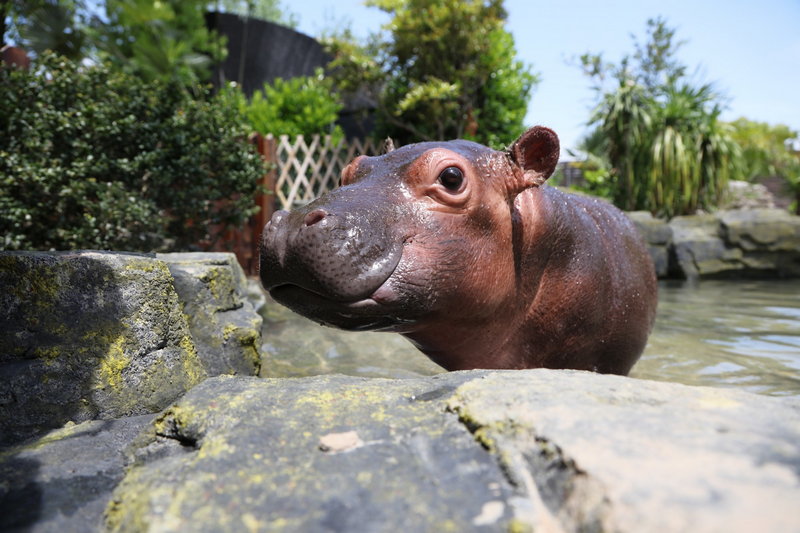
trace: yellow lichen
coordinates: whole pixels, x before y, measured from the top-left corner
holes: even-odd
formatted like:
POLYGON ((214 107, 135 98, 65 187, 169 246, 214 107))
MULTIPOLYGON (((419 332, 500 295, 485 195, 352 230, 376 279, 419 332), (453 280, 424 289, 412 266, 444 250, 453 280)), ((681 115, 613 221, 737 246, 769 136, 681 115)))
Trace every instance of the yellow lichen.
POLYGON ((129 366, 131 361, 125 352, 125 348, 126 340, 124 335, 118 335, 110 344, 107 353, 100 361, 97 374, 99 385, 102 389, 106 385, 119 394, 120 392, 123 377, 122 372, 129 366))
POLYGON ((215 435, 215 436, 204 439, 198 453, 198 459, 214 458, 224 454, 229 454, 234 452, 235 448, 231 445, 220 435, 215 435))
POLYGON ((188 382, 189 388, 201 382, 207 377, 207 373, 199 357, 193 341, 189 335, 184 335, 179 344, 184 353, 183 362, 183 370, 188 382))

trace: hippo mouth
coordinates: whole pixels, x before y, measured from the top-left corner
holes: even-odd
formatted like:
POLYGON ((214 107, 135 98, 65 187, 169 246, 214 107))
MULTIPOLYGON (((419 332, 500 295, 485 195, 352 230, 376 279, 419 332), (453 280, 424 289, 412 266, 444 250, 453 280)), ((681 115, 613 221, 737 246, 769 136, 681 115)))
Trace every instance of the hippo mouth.
POLYGON ((351 331, 391 331, 404 321, 391 311, 392 290, 387 286, 400 261, 403 254, 398 254, 388 272, 378 280, 372 279, 371 288, 363 291, 358 295, 349 297, 322 290, 315 286, 311 287, 302 282, 288 281, 269 287, 268 291, 274 300, 297 313, 323 325, 351 331))
POLYGON ((387 307, 371 297, 345 302, 332 299, 294 284, 284 284, 270 290, 270 295, 278 302, 294 311, 320 324, 351 331, 386 330, 391 329, 397 322, 389 316, 387 307))

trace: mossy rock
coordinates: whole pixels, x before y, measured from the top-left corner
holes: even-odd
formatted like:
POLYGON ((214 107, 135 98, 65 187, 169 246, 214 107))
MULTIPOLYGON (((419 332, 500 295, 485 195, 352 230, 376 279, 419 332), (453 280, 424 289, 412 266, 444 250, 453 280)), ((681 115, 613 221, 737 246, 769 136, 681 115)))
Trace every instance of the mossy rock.
POLYGON ((166 263, 146 255, 83 251, 79 252, 0 252, 0 445, 9 444, 70 421, 79 422, 95 418, 110 419, 159 411, 208 376, 196 350, 166 263))
POLYGON ((486 453, 454 415, 445 412, 443 401, 468 375, 451 374, 427 379, 395 380, 332 376, 298 379, 264 379, 220 376, 206 381, 158 417, 131 448, 133 464, 115 492, 106 514, 106 529, 113 531, 400 531, 502 531, 511 523, 513 490, 494 459, 486 453), (481 516, 486 505, 493 511, 481 516))
POLYGON ((771 398, 733 390, 693 387, 584 372, 542 370, 454 372, 431 377, 395 380, 332 376, 292 379, 264 379, 222 376, 209 379, 159 415, 128 449, 130 464, 105 513, 105 527, 112 531, 620 531, 750 531, 754 523, 766 531, 797 531, 800 517, 795 511, 800 491, 800 453, 795 443, 800 436, 800 403, 794 398, 771 398))
POLYGON ((232 374, 257 375, 262 367, 260 354, 262 318, 254 309, 247 297, 247 279, 233 253, 173 253, 169 254, 158 254, 157 258, 166 262, 174 278, 174 284, 179 297, 200 358, 209 375, 232 374))

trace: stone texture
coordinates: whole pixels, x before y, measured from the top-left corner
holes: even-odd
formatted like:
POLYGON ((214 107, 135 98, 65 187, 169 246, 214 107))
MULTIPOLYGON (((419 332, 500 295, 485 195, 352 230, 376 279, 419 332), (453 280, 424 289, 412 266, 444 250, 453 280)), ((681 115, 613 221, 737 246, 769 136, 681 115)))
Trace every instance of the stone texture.
POLYGON ((599 376, 581 372, 541 370, 495 373, 461 386, 447 404, 501 462, 513 483, 535 501, 543 501, 554 522, 568 531, 797 531, 800 525, 797 503, 800 499, 800 400, 776 399, 737 391, 635 380, 617 376, 599 376))
POLYGON ((106 511, 105 527, 113 531, 240 531, 244 530, 295 531, 527 531, 797 531, 800 526, 796 505, 800 495, 800 400, 758 396, 738 391, 684 386, 586 372, 541 370, 497 372, 471 371, 407 380, 368 379, 340 376, 265 380, 237 377, 210 378, 160 415, 129 448, 132 463, 106 511))
POLYGON ((166 262, 174 278, 174 285, 183 306, 183 310, 200 358, 209 375, 230 374, 257 375, 260 369, 261 362, 260 353, 262 319, 248 299, 248 281, 234 254, 228 253, 172 253, 156 255, 158 259, 166 262))
POLYGON ((784 210, 778 209, 754 209, 746 210, 724 211, 720 213, 721 231, 729 245, 740 247, 746 252, 760 251, 800 253, 800 217, 791 214, 784 210))
POLYGON ((0 531, 24 531, 32 533, 82 533, 101 530, 103 514, 115 486, 121 481, 124 471, 124 450, 137 434, 153 419, 154 415, 141 415, 112 421, 90 421, 79 424, 69 424, 63 428, 50 432, 34 442, 0 452, 0 531))
POLYGON ((115 494, 107 512, 106 527, 113 531, 379 531, 476 531, 505 529, 512 521, 517 498, 494 458, 486 453, 454 415, 445 412, 444 401, 470 374, 451 374, 440 377, 412 380, 390 380, 332 376, 299 379, 211 378, 190 392, 174 406, 166 410, 140 438, 133 452, 135 460, 115 494))
POLYGON ((724 210, 716 215, 704 215, 676 217, 669 222, 673 232, 673 273, 686 278, 719 277, 800 277, 800 218, 780 209, 724 210))
POLYGON ((737 180, 731 180, 728 184, 727 190, 724 195, 722 209, 734 209, 775 208, 775 198, 765 185, 761 184, 737 180))
POLYGON ((159 411, 207 376, 197 354, 166 264, 147 255, 94 252, 1 252, 0 257, 0 445, 7 445, 70 421, 79 422, 98 418, 107 419, 159 411))
POLYGON ((669 248, 672 243, 672 230, 665 220, 654 218, 651 213, 645 211, 627 212, 628 216, 632 221, 642 236, 645 242, 654 264, 657 276, 661 278, 667 276, 669 271, 669 248))
POLYGON ((720 234, 720 223, 716 215, 704 215, 684 216, 674 217, 669 223, 673 236, 673 271, 680 276, 691 279, 701 277, 708 277, 735 270, 741 269, 740 261, 742 254, 741 249, 728 249, 720 234))

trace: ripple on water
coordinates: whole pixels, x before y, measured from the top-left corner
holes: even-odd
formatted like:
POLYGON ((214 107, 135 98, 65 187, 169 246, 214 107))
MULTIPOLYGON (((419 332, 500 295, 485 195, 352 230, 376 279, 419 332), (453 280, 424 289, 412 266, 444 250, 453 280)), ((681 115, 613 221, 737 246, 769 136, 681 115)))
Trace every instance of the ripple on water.
POLYGON ((698 284, 662 284, 658 315, 655 328, 642 358, 633 369, 632 377, 680 382, 688 384, 735 387, 763 394, 800 397, 800 281, 705 281, 698 284))

